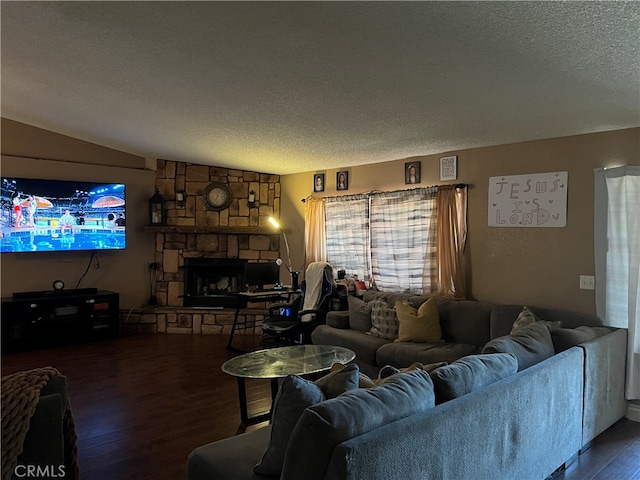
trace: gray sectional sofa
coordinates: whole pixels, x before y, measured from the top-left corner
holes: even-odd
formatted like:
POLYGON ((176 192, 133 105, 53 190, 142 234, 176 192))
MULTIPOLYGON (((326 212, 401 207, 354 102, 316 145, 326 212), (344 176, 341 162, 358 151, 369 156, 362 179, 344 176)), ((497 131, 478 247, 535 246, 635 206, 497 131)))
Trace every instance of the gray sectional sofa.
MULTIPOLYGON (((410 361, 448 361, 450 365, 435 370, 429 375, 423 369, 392 375, 390 381, 374 388, 357 388, 304 409, 287 441, 281 473, 272 478, 253 471, 273 441, 276 428, 271 426, 199 447, 188 457, 189 480, 220 479, 395 479, 544 479, 578 455, 593 439, 625 414, 624 385, 625 372, 626 330, 604 329, 592 334, 600 323, 596 317, 556 310, 531 307, 540 320, 552 322, 562 321, 563 333, 560 351, 526 368, 519 368, 518 353, 480 354, 487 343, 501 336, 495 348, 516 335, 507 336, 523 306, 495 306, 474 302, 437 299, 445 342, 431 347, 408 345, 404 351, 400 342, 379 342, 376 351, 371 351, 370 335, 349 328, 321 327, 314 332, 314 341, 346 346, 356 351, 358 369, 378 371, 379 361, 396 360, 398 368, 410 361), (513 364, 503 375, 480 383, 468 384, 456 394, 443 399, 441 382, 456 371, 478 372, 492 355, 500 355, 504 365, 513 364), (472 347, 472 354, 454 358, 452 351, 460 352, 472 347), (378 352, 388 344, 389 353, 378 352), (434 355, 439 346, 444 356, 434 355)), ((526 328, 541 330, 542 321, 526 328)))
MULTIPOLYGON (((435 297, 438 310, 444 343, 423 343, 401 342, 380 338, 367 334, 371 328, 371 321, 359 308, 362 301, 368 306, 373 302, 382 300, 392 309, 397 301, 405 301, 417 308, 426 301, 428 297, 398 293, 367 291, 362 300, 349 297, 349 311, 332 311, 327 314, 326 325, 322 325, 315 329, 312 335, 312 343, 341 346, 351 349, 356 353, 356 362, 364 373, 372 377, 376 377, 380 368, 386 365, 393 365, 400 368, 408 366, 415 362, 426 364, 444 361, 451 362, 466 355, 480 353, 486 344, 492 339, 509 334, 515 320, 523 309, 523 305, 495 305, 481 302, 464 300, 453 300, 441 297, 435 297)), ((535 315, 548 322, 561 322, 562 327, 571 328, 582 326, 599 326, 603 323, 595 316, 555 309, 532 306, 528 306, 535 315)))

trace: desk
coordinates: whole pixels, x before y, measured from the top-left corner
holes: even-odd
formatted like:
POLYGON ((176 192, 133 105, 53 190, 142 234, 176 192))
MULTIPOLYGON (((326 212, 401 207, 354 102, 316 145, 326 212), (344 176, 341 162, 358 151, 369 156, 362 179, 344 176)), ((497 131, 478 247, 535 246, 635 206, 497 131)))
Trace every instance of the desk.
POLYGON ((347 348, 327 345, 296 345, 256 351, 238 356, 227 361, 221 367, 224 373, 237 377, 241 419, 245 425, 254 424, 270 419, 271 411, 248 417, 245 378, 262 379, 269 379, 271 383, 271 389, 272 405, 278 390, 278 379, 283 378, 290 374, 303 375, 319 373, 330 369, 334 363, 347 364, 355 358, 355 353, 347 348))
POLYGON ((235 310, 233 323, 227 345, 227 349, 241 353, 246 353, 232 346, 235 331, 241 328, 255 327, 255 320, 250 321, 238 322, 240 310, 247 308, 248 303, 274 302, 278 300, 290 301, 291 297, 297 291, 291 290, 271 290, 260 292, 243 292, 232 294, 237 300, 235 310))

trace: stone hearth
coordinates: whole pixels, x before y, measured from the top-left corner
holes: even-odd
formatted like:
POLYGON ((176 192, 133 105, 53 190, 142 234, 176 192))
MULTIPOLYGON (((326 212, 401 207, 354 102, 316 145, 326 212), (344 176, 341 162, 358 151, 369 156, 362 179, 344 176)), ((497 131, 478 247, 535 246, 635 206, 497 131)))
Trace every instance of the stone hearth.
MULTIPOLYGON (((280 216, 280 177, 276 175, 162 160, 158 160, 157 183, 160 192, 167 201, 167 226, 146 228, 155 234, 155 261, 160 267, 155 272, 154 293, 158 304, 129 314, 125 324, 131 326, 135 325, 138 330, 173 333, 191 333, 228 334, 233 320, 234 309, 228 305, 211 309, 196 308, 185 301, 185 264, 213 259, 223 263, 273 261, 279 257, 280 234, 269 227, 268 216, 280 216), (232 202, 228 208, 219 212, 206 209, 202 191, 213 181, 227 183, 232 193, 232 202), (184 207, 179 207, 175 201, 175 192, 181 190, 186 192, 184 207), (249 206, 248 199, 250 190, 255 193, 255 202, 249 206)), ((241 312, 241 320, 256 320, 260 323, 266 312, 266 307, 259 304, 241 312)), ((212 286, 217 289, 218 283, 207 277, 207 294, 212 286)), ((227 280, 227 288, 231 287, 232 280, 227 280)), ((201 276, 201 290, 205 279, 201 276)))

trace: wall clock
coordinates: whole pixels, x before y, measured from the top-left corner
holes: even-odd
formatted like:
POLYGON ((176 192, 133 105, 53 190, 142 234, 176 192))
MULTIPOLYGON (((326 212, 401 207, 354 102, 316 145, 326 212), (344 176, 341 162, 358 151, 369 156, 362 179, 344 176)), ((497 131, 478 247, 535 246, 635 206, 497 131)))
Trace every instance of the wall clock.
POLYGON ((226 208, 230 205, 232 197, 230 189, 226 184, 219 182, 213 182, 204 189, 203 195, 206 208, 210 210, 214 210, 218 211, 226 208))
POLYGON ((53 289, 57 291, 63 290, 65 285, 63 281, 61 280, 55 280, 52 285, 53 289))

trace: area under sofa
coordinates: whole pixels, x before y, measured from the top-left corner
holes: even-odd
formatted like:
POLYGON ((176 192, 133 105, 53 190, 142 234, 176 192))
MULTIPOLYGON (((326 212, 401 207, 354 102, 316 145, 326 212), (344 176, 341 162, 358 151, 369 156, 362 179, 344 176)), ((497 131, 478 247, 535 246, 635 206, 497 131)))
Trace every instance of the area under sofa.
MULTIPOLYGON (((304 473, 304 479, 348 479, 383 478, 393 479, 502 478, 543 479, 574 458, 596 436, 624 415, 626 408, 623 394, 626 342, 626 330, 614 330, 609 333, 572 347, 532 366, 491 384, 454 399, 387 423, 338 442, 331 436, 315 435, 312 439, 296 438, 287 449, 282 479, 300 478, 300 464, 310 466, 304 473), (318 459, 318 451, 332 452, 325 458, 318 459)), ((254 474, 253 467, 261 458, 269 441, 270 426, 252 432, 205 445, 194 450, 189 459, 189 478, 193 480, 214 479, 264 479, 270 477, 254 474)), ((486 331, 489 337, 507 334, 522 306, 490 306, 486 331)), ((554 322, 562 318, 565 326, 574 327, 584 323, 599 324, 594 317, 532 307, 540 317, 554 322)), ((486 304, 478 306, 467 304, 470 309, 484 310, 486 304)), ((387 404, 390 409, 399 407, 387 404)))

